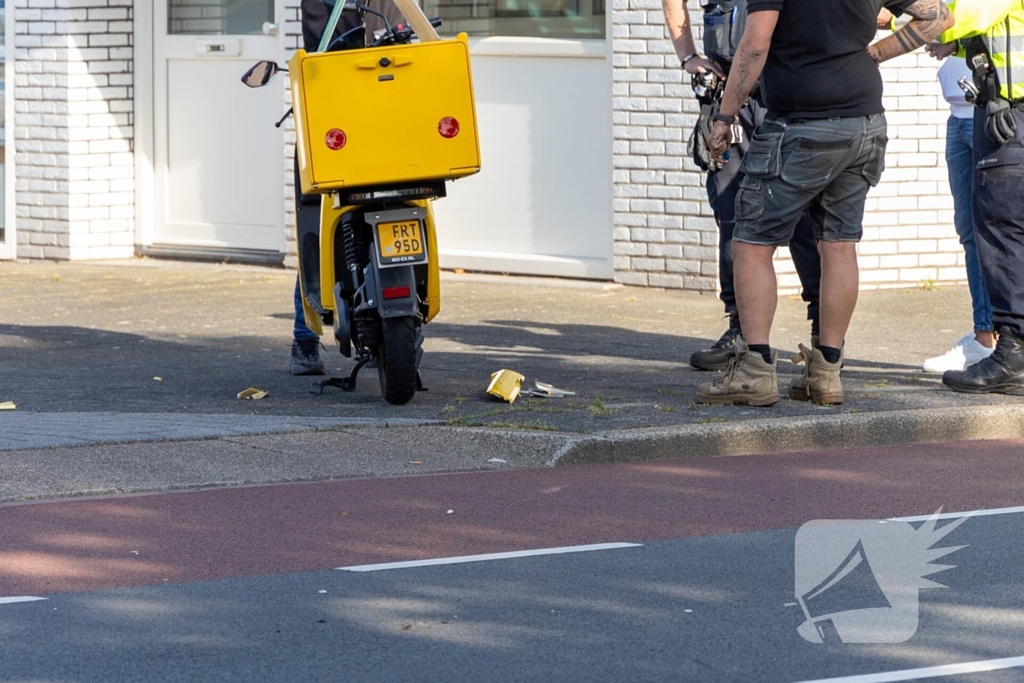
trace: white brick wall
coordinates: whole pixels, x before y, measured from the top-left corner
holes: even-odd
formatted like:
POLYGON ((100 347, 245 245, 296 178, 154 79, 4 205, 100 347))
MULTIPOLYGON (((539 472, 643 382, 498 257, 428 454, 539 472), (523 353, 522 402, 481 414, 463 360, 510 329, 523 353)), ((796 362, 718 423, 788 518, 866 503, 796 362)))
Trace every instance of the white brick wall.
POLYGON ((17 140, 16 192, 19 258, 79 259, 131 257, 134 253, 134 206, 132 0, 15 0, 15 132, 17 140))
MULTIPOLYGON (((613 90, 615 213, 614 223, 616 280, 622 283, 717 292, 717 231, 704 189, 704 177, 686 155, 686 142, 696 118, 696 104, 667 34, 660 0, 613 0, 613 90)), ((936 63, 921 52, 898 59, 883 68, 890 142, 883 181, 869 196, 866 208, 864 241, 860 245, 861 282, 863 287, 910 286, 929 281, 964 281, 963 255, 952 222, 952 203, 944 163, 945 125, 949 113, 936 79, 936 63)), ((781 288, 790 291, 800 286, 786 249, 779 252, 776 264, 781 288)), ((699 25, 702 11, 697 0, 688 0, 692 19, 699 25)))
MULTIPOLYGON (((80 259, 129 257, 134 254, 133 77, 132 0, 14 0, 15 90, 18 256, 24 258, 80 259)), ((686 159, 685 144, 696 114, 695 102, 666 35, 660 0, 613 0, 614 223, 616 280, 625 283, 706 291, 717 291, 717 231, 705 196, 703 175, 686 159)), ((952 210, 943 158, 946 108, 940 97, 933 62, 920 54, 905 57, 884 69, 891 139, 884 182, 869 195, 860 260, 864 286, 905 286, 927 281, 963 281, 963 256, 952 225, 952 210)), ((293 122, 286 126, 284 157, 288 264, 294 264, 293 122)), ((301 44, 298 0, 286 0, 283 21, 287 60, 301 44)), ((777 263, 781 285, 789 290, 798 284, 789 259, 781 252, 777 263)), ((205 0, 171 0, 179 19, 202 5, 205 0)), ((700 18, 697 0, 690 0, 693 17, 700 18)), ((282 113, 291 100, 285 86, 282 113)))
MULTIPOLYGON (((286 218, 285 222, 286 240, 286 266, 292 268, 297 267, 295 222, 294 149, 296 140, 294 122, 290 116, 286 124, 284 137, 285 141, 285 194, 286 218)), ((283 27, 285 44, 285 61, 290 60, 296 50, 302 47, 302 36, 299 6, 301 0, 285 0, 285 14, 283 27)), ((286 81, 282 114, 291 104, 290 88, 286 81)))

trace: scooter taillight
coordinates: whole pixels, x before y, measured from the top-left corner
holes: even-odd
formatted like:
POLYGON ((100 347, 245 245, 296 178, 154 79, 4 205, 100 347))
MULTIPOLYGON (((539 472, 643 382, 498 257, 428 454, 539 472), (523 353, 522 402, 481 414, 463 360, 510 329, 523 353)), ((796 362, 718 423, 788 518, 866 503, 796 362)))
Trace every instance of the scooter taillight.
POLYGON ((334 151, 342 149, 347 144, 347 136, 341 129, 334 128, 329 130, 325 136, 325 143, 328 148, 334 151))
POLYGON ((460 132, 460 125, 457 119, 453 117, 444 117, 439 122, 438 127, 438 131, 441 136, 449 139, 455 137, 460 132))
POLYGON ((382 289, 382 297, 386 300, 402 298, 406 298, 410 296, 410 286, 399 286, 397 287, 386 287, 382 289))

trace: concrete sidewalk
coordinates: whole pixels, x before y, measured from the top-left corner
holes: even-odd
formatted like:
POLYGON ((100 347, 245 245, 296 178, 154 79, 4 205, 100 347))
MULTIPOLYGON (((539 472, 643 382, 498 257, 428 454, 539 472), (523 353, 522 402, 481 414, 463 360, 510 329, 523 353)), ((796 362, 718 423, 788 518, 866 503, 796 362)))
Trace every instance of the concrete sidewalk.
MULTIPOLYGON (((693 402, 696 385, 714 376, 688 369, 688 355, 717 338, 726 325, 716 297, 584 282, 445 274, 441 316, 427 327, 423 375, 428 389, 407 406, 393 407, 380 401, 375 370, 363 371, 357 393, 310 394, 311 378, 292 377, 286 369, 291 329, 294 273, 282 270, 141 260, 117 264, 0 264, 0 401, 15 401, 17 411, 0 411, 0 450, 121 442, 203 439, 252 433, 420 424, 465 435, 481 428, 499 430, 509 438, 540 432, 561 443, 544 460, 583 461, 693 454, 718 454, 1021 435, 1024 412, 1020 398, 963 396, 943 389, 938 377, 920 372, 923 359, 946 351, 971 325, 967 288, 888 290, 863 293, 848 340, 844 380, 848 403, 832 409, 786 400, 769 409, 697 406, 693 402), (509 406, 484 394, 491 373, 504 367, 578 393, 567 400, 524 398, 509 406), (249 386, 270 391, 262 401, 238 401, 236 394, 249 386)), ((773 343, 785 359, 810 338, 804 305, 797 297, 781 298, 773 343)), ((324 357, 332 374, 345 375, 351 364, 329 344, 324 357)), ((780 363, 780 389, 800 370, 780 363)))

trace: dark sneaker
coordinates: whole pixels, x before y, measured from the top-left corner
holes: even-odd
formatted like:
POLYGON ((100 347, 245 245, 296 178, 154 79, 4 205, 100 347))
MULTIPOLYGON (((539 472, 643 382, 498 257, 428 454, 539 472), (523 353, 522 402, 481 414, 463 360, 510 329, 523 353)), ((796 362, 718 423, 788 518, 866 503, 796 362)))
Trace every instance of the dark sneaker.
POLYGON ((736 340, 740 333, 740 326, 738 313, 733 312, 729 314, 729 327, 719 340, 709 348, 693 353, 690 359, 690 364, 694 369, 708 371, 718 371, 725 370, 736 353, 736 340))
POLYGON ((1017 395, 1024 395, 1024 337, 1020 336, 1016 330, 1003 326, 999 331, 999 336, 995 350, 990 356, 963 370, 948 370, 943 375, 943 384, 955 391, 967 393, 993 393, 1017 395))
POLYGON ((294 340, 292 346, 290 360, 290 372, 294 375, 324 375, 324 364, 319 355, 320 344, 317 339, 309 340, 294 340))

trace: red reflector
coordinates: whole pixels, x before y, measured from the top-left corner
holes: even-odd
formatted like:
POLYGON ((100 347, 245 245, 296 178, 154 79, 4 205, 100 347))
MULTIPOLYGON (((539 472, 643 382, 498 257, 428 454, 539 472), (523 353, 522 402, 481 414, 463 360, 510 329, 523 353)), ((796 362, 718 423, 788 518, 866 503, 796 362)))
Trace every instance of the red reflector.
POLYGON ((386 300, 409 297, 410 293, 410 286, 400 286, 398 287, 389 287, 383 288, 382 293, 384 299, 386 300))
POLYGON ((342 149, 347 144, 347 136, 342 130, 336 128, 329 130, 325 136, 325 143, 328 148, 335 151, 342 149))
POLYGON ((449 139, 454 137, 460 132, 460 125, 457 119, 450 117, 444 117, 439 122, 438 127, 438 131, 441 136, 449 139))

